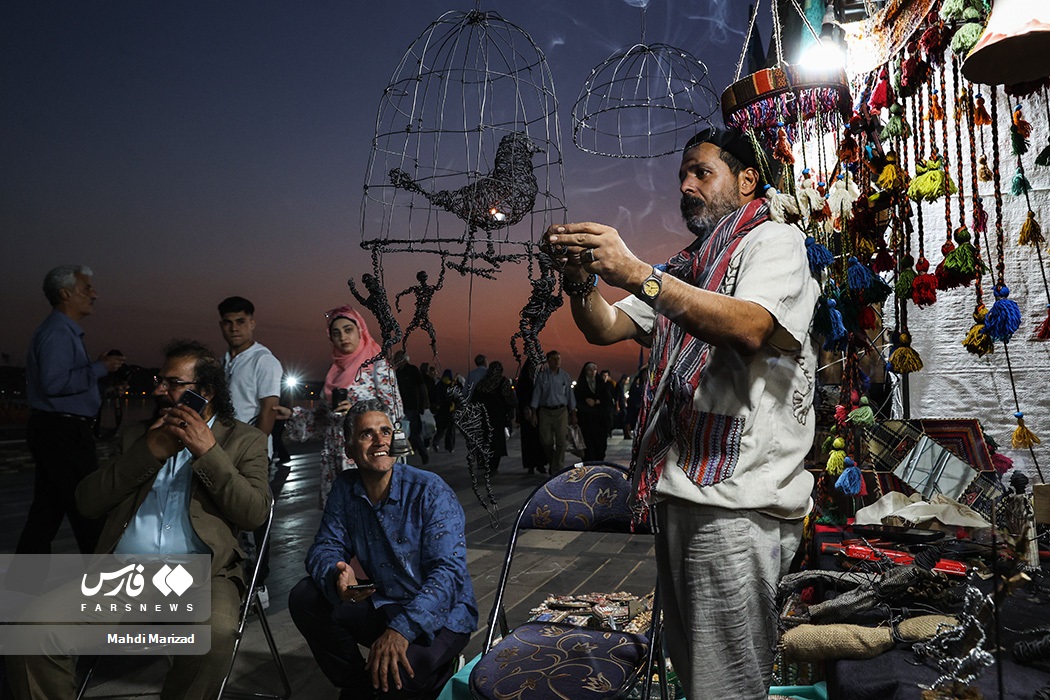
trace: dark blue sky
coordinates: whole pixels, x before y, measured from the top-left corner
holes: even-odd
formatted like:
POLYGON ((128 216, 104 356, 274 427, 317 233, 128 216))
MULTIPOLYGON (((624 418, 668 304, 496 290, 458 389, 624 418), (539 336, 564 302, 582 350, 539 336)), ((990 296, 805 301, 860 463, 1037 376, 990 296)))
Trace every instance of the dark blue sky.
MULTIPOLYGON (((45 270, 64 261, 93 266, 102 298, 85 325, 91 353, 118 346, 137 364, 154 364, 165 339, 192 336, 221 347, 214 304, 232 293, 249 297, 257 304, 258 337, 288 365, 316 375, 328 365, 323 311, 351 300, 345 279, 367 272, 371 264, 359 246, 361 196, 381 94, 409 45, 444 11, 474 9, 424 0, 392 0, 384 2, 140 2, 118 1, 5 3, 0 13, 0 220, 6 265, 1 279, 0 349, 20 365, 32 329, 49 310, 39 288, 45 270)), ((593 66, 641 39, 641 12, 622 0, 499 0, 479 5, 526 30, 549 61, 558 99, 568 220, 598 220, 618 227, 639 256, 657 263, 689 241, 677 213, 676 156, 647 160, 610 159, 583 153, 572 145, 571 108, 593 66)), ((469 355, 480 351, 511 364, 508 342, 529 292, 525 268, 509 265, 496 282, 475 278, 468 325, 469 281, 453 273, 432 307, 443 365, 465 371, 469 355)), ((646 42, 677 45, 709 64, 717 91, 731 81, 746 24, 746 2, 653 1, 645 14, 646 42)), ((572 373, 588 358, 625 372, 635 364, 638 348, 592 349, 577 335, 566 307, 557 313, 540 340, 561 350, 572 373)), ((425 261, 389 257, 385 268, 390 295, 414 283, 415 269, 435 267, 433 255, 425 261)), ((409 346, 416 362, 430 359, 418 335, 409 346)), ((762 17, 762 36, 768 38, 768 18, 762 17)))

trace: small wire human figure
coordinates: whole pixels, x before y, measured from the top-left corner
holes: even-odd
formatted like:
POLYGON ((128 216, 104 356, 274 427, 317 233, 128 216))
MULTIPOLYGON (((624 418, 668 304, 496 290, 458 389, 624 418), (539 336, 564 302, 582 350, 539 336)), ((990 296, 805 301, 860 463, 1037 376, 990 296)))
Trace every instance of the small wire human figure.
POLYGON ((516 342, 517 337, 522 339, 524 352, 533 362, 534 366, 541 367, 546 361, 538 336, 550 317, 563 303, 558 275, 556 274, 552 258, 540 250, 536 255, 540 270, 539 276, 530 282, 532 286, 530 297, 520 312, 519 331, 511 337, 512 352, 519 363, 521 359, 516 342))
POLYGON ((445 273, 444 256, 442 256, 442 262, 438 280, 435 285, 427 285, 428 276, 425 271, 419 271, 416 276, 419 284, 408 288, 398 293, 395 298, 395 309, 400 312, 400 299, 407 294, 415 294, 415 311, 411 321, 404 331, 402 342, 402 350, 406 347, 410 334, 417 328, 422 328, 428 334, 433 355, 437 356, 436 339, 436 332, 429 318, 429 310, 435 293, 442 288, 445 273))
POLYGON ((357 290, 354 279, 350 278, 347 283, 351 292, 361 305, 369 310, 376 317, 383 339, 380 353, 364 362, 361 366, 366 366, 387 355, 391 347, 401 340, 402 330, 390 307, 386 291, 379 279, 378 274, 364 273, 361 279, 365 289, 369 292, 369 296, 365 297, 357 290))

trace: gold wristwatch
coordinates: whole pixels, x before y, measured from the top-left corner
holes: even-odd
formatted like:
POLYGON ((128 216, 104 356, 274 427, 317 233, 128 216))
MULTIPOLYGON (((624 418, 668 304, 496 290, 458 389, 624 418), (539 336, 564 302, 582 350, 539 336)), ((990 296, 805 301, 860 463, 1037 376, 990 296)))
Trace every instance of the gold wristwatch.
POLYGON ((642 281, 638 294, 639 298, 651 305, 655 303, 662 290, 662 286, 663 270, 653 266, 652 271, 648 277, 642 281))

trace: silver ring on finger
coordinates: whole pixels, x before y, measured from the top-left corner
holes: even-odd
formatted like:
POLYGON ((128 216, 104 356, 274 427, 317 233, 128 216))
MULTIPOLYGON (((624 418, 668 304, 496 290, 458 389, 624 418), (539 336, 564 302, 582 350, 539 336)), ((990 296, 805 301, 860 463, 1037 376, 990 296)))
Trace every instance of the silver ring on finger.
POLYGON ((593 248, 587 248, 582 255, 583 261, 587 263, 593 263, 596 261, 593 248))

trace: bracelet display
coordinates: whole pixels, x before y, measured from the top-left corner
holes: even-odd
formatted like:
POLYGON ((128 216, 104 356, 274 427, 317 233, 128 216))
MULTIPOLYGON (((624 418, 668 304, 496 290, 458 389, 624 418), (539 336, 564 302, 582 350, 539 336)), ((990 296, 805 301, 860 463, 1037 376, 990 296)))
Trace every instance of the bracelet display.
POLYGON ((572 282, 563 279, 562 287, 567 296, 580 298, 588 296, 596 287, 597 283, 597 274, 591 273, 583 282, 572 282))

